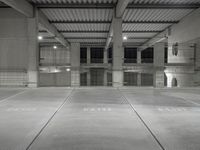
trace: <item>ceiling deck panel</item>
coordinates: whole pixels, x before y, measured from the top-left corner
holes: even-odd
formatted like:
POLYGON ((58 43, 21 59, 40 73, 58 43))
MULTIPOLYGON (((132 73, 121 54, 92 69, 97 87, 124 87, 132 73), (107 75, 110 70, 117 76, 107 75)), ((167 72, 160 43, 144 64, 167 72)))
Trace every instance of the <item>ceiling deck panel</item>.
POLYGON ((126 21, 142 21, 146 22, 151 21, 161 22, 166 21, 164 22, 171 21, 178 21, 193 11, 193 9, 126 9, 124 14, 123 16, 123 20, 126 21))
POLYGON ((107 37, 107 33, 74 33, 70 32, 72 33, 63 33, 64 37, 68 38, 69 37, 76 37, 74 38, 81 37, 79 38, 84 37, 95 37, 93 38, 98 37, 102 37, 106 38, 107 37))
POLYGON ((136 33, 132 32, 134 33, 123 33, 123 36, 131 37, 135 38, 133 37, 140 37, 138 38, 144 37, 149 38, 153 37, 157 34, 159 33, 157 32, 147 33, 143 32, 145 33, 140 32, 142 33, 136 33))
POLYGON ((61 31, 108 31, 110 26, 110 24, 82 24, 84 23, 80 24, 75 23, 69 24, 63 24, 65 23, 61 24, 60 23, 58 24, 54 24, 60 32, 61 31))
POLYGON ((46 16, 47 16, 50 21, 84 21, 111 21, 112 19, 113 10, 111 9, 42 9, 42 10, 46 16))
POLYGON ((87 3, 92 4, 97 3, 101 4, 105 4, 109 3, 107 4, 115 3, 118 1, 116 0, 29 0, 29 1, 34 3, 37 4, 68 4, 66 3, 72 4, 77 3, 81 4, 81 3, 85 4, 87 3))
POLYGON ((198 0, 130 0, 130 3, 137 4, 200 4, 200 1, 198 0))
POLYGON ((167 23, 165 24, 161 23, 163 24, 153 23, 147 23, 143 24, 137 23, 139 24, 124 24, 122 25, 123 29, 123 31, 162 31, 171 25, 173 24, 167 24, 167 23))
POLYGON ((105 43, 106 41, 106 39, 83 39, 79 38, 81 39, 68 39, 69 42, 74 43, 105 43))

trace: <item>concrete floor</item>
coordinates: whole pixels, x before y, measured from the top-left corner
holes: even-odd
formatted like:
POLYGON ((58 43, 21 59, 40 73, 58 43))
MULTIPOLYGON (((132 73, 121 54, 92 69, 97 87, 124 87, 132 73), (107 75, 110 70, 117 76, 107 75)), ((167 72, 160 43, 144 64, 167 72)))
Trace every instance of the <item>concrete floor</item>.
POLYGON ((91 150, 180 150, 200 150, 200 89, 166 89, 136 88, 123 89, 105 88, 84 88, 80 89, 60 88, 17 89, 0 89, 0 150, 91 150))

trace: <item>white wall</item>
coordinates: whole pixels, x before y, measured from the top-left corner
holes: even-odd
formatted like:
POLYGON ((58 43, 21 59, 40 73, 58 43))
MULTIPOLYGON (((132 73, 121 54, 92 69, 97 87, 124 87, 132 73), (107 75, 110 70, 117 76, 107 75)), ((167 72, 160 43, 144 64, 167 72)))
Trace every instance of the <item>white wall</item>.
POLYGON ((171 34, 168 38, 168 42, 170 43, 174 43, 178 42, 179 43, 183 43, 196 39, 200 37, 200 29, 199 31, 200 23, 200 8, 199 8, 187 16, 182 19, 179 23, 172 26, 171 29, 171 34))
POLYGON ((39 78, 39 85, 42 86, 70 86, 71 84, 71 73, 69 72, 62 72, 60 73, 40 73, 39 78))
POLYGON ((197 9, 182 19, 179 23, 172 26, 171 29, 171 33, 168 37, 168 47, 169 45, 168 54, 168 62, 171 63, 178 63, 182 64, 184 63, 191 64, 194 66, 188 67, 187 66, 177 69, 174 65, 175 72, 170 72, 170 70, 166 70, 167 72, 168 87, 171 87, 173 77, 177 79, 178 85, 180 87, 191 86, 195 86, 200 80, 199 75, 200 74, 195 71, 195 65, 200 67, 200 48, 195 49, 193 45, 198 45, 199 41, 198 40, 196 40, 200 38, 200 9, 197 9), (178 55, 173 57, 172 52, 172 45, 176 43, 178 43, 178 55), (196 64, 194 61, 196 57, 196 64))

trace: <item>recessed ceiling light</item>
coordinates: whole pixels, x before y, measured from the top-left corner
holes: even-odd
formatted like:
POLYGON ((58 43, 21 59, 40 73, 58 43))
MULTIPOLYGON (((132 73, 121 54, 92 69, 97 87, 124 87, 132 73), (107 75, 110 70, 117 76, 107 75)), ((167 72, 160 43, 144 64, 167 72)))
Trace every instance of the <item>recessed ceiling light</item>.
POLYGON ((57 46, 55 45, 52 47, 55 49, 57 49, 57 46))
POLYGON ((123 40, 127 40, 127 36, 125 36, 124 35, 123 40))
POLYGON ((69 72, 70 70, 70 68, 67 68, 66 71, 69 72))
POLYGON ((38 36, 38 40, 42 40, 44 38, 42 36, 38 36))

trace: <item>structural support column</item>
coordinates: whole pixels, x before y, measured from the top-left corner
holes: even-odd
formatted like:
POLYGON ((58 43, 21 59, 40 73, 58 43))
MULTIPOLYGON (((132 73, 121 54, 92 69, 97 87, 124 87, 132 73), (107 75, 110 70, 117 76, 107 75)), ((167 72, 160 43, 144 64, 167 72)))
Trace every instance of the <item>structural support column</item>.
POLYGON ((80 43, 71 43, 71 85, 72 87, 76 87, 80 86, 80 43))
POLYGON ((165 43, 156 43, 154 46, 154 87, 161 88, 165 87, 164 86, 164 57, 165 47, 165 43))
POLYGON ((91 62, 91 54, 90 47, 87 47, 87 64, 90 64, 91 62))
POLYGON ((90 68, 87 73, 87 86, 90 86, 91 84, 91 77, 90 68))
POLYGON ((123 55, 122 36, 122 18, 113 18, 113 86, 115 87, 119 87, 123 86, 123 71, 122 64, 123 58, 122 60, 123 55))
POLYGON ((107 71, 108 70, 104 69, 104 86, 105 86, 109 85, 106 83, 108 83, 107 76, 107 71))
POLYGON ((107 53, 108 55, 108 50, 104 49, 104 62, 103 60, 104 64, 107 64, 108 62, 108 58, 107 53))
MULTIPOLYGON (((137 75, 137 86, 141 86, 141 72, 138 72, 137 75)), ((137 50, 137 63, 140 64, 141 64, 141 51, 137 50)))
POLYGON ((38 34, 38 14, 36 10, 35 14, 36 12, 35 18, 30 18, 26 19, 28 20, 28 52, 28 87, 38 87, 38 67, 39 57, 39 53, 38 38, 37 40, 38 34))

